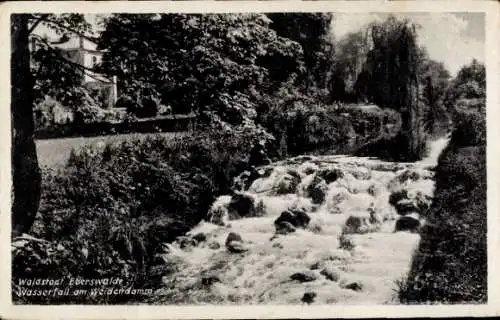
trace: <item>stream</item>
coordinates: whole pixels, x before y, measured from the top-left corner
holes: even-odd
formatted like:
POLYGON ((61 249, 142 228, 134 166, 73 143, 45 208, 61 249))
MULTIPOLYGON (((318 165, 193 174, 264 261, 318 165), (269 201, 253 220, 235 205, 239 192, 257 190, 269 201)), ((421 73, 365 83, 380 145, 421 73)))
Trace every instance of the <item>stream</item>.
MULTIPOLYGON (((173 267, 171 274, 163 279, 164 287, 157 293, 165 304, 378 304, 396 303, 398 281, 404 280, 411 264, 412 255, 420 240, 418 229, 425 222, 421 214, 431 205, 434 190, 433 171, 439 156, 448 143, 448 138, 444 137, 431 142, 429 156, 416 163, 386 162, 374 158, 343 156, 298 156, 257 168, 259 176, 233 195, 220 196, 213 204, 209 214, 209 221, 202 222, 187 235, 168 245, 164 260, 173 267)), ((243 173, 239 180, 244 181, 248 174, 243 173)))

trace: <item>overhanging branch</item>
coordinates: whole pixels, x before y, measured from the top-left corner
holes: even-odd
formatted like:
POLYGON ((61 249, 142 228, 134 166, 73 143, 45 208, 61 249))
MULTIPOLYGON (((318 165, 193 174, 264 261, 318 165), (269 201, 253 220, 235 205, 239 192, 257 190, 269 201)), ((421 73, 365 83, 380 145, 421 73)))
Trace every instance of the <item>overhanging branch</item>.
MULTIPOLYGON (((55 53, 55 54, 54 58, 71 65, 81 70, 90 72, 95 73, 95 70, 91 69, 73 61, 67 59, 60 55, 60 52, 52 47, 48 42, 47 40, 39 36, 39 35, 34 34, 32 35, 41 41, 46 45, 48 49, 55 53)), ((104 81, 101 79, 99 79, 93 75, 84 72, 84 74, 95 80, 96 80, 102 83, 108 84, 112 84, 114 82, 110 81, 104 81)))
POLYGON ((74 28, 67 26, 60 22, 55 20, 50 19, 46 18, 50 15, 46 14, 48 15, 44 15, 40 16, 36 22, 40 23, 41 22, 46 22, 46 23, 55 25, 79 36, 95 43, 97 43, 97 38, 92 37, 85 34, 80 31, 79 31, 74 28))
POLYGON ((49 15, 47 14, 45 14, 43 15, 38 18, 37 19, 33 24, 28 31, 28 34, 31 34, 34 30, 39 24, 42 20, 43 19, 49 15))

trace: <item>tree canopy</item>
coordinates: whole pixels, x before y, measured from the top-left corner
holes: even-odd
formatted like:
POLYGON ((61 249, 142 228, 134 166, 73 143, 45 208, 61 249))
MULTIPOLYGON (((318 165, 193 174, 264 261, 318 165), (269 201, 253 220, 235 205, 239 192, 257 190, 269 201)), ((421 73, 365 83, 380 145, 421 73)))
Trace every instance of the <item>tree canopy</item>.
POLYGON ((140 104, 140 97, 149 97, 170 105, 175 112, 180 113, 204 110, 217 101, 222 94, 247 94, 253 89, 267 91, 272 90, 275 85, 302 71, 302 48, 295 42, 279 36, 269 28, 270 21, 264 14, 237 14, 233 15, 221 14, 177 14, 137 15, 121 14, 112 16, 105 21, 105 29, 99 40, 99 48, 106 50, 101 68, 104 73, 115 74, 121 79, 125 94, 130 95, 140 104))

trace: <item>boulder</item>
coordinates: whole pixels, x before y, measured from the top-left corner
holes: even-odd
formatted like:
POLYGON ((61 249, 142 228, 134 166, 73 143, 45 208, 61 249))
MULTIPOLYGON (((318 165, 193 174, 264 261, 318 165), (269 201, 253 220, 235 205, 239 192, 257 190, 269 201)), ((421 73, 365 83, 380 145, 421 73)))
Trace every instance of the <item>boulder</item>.
POLYGON ((206 220, 212 223, 217 225, 224 226, 228 219, 228 205, 231 200, 231 196, 224 195, 217 198, 209 210, 206 220))
POLYGON ((356 246, 355 242, 354 241, 351 236, 349 236, 344 233, 339 237, 339 248, 345 250, 349 251, 353 250, 356 246))
POLYGON ((242 172, 239 176, 235 178, 235 187, 238 190, 247 190, 251 186, 254 181, 258 179, 268 177, 272 173, 273 169, 272 167, 264 167, 256 168, 255 166, 251 166, 249 169, 242 172))
POLYGON ((406 215, 408 216, 403 216, 396 221, 395 230, 395 232, 399 231, 403 231, 418 232, 421 225, 420 221, 415 217, 414 216, 406 215))
POLYGON ((301 299, 302 302, 309 304, 313 303, 317 295, 315 292, 306 292, 301 299))
POLYGON ((239 191, 245 190, 250 186, 252 182, 258 178, 259 178, 259 174, 255 175, 256 171, 254 170, 246 170, 243 172, 238 176, 234 179, 234 188, 237 190, 241 190, 239 191))
POLYGON ((273 244, 272 247, 275 248, 283 249, 283 245, 280 243, 277 242, 273 244))
POLYGON ((281 213, 281 215, 276 219, 274 223, 278 230, 278 226, 282 224, 284 222, 286 222, 292 225, 293 227, 298 228, 306 228, 310 221, 310 217, 304 211, 295 209, 290 209, 281 213))
POLYGON ((397 177, 400 183, 403 183, 407 181, 408 180, 412 181, 416 181, 420 179, 421 176, 420 176, 419 172, 413 170, 407 169, 400 174, 397 177))
POLYGON ((213 276, 206 276, 202 277, 201 282, 202 285, 205 286, 210 286, 215 283, 220 282, 221 282, 220 278, 212 275, 213 276))
POLYGON ((262 215, 262 208, 258 205, 253 197, 249 195, 241 193, 237 193, 232 196, 230 201, 228 205, 228 209, 229 219, 232 220, 239 219, 245 217, 253 217, 257 216, 262 215))
POLYGON ((240 253, 244 252, 248 250, 244 244, 242 237, 238 234, 233 232, 230 232, 226 240, 225 245, 228 250, 229 251, 233 253, 240 253))
POLYGON ((215 250, 220 249, 221 246, 220 243, 219 243, 215 241, 211 242, 208 245, 209 248, 215 250))
POLYGON ((178 238, 179 247, 184 250, 189 249, 198 245, 198 241, 192 238, 183 236, 178 238))
POLYGON ((292 233, 296 231, 296 229, 291 223, 286 221, 283 221, 276 224, 275 225, 276 230, 276 234, 285 234, 292 233))
POLYGON ((313 205, 314 204, 320 204, 324 202, 325 198, 328 188, 328 186, 324 179, 323 179, 316 175, 313 179, 309 186, 308 186, 306 190, 308 198, 309 197, 311 197, 313 205))
POLYGON ((319 273, 322 275, 327 279, 331 281, 337 282, 340 278, 340 273, 335 269, 330 267, 326 267, 319 273))
POLYGON ((345 289, 349 289, 355 291, 360 291, 364 288, 363 287, 362 283, 358 282, 353 282, 344 286, 345 289))
POLYGON ((198 233, 193 236, 192 235, 192 239, 196 240, 198 243, 203 242, 205 242, 207 240, 207 236, 203 232, 199 232, 201 233, 198 233))
POLYGON ((359 216, 349 216, 345 223, 344 228, 343 226, 342 233, 345 234, 360 234, 368 232, 370 225, 369 221, 369 217, 359 216))
POLYGON ((415 201, 408 199, 402 199, 396 203, 394 207, 395 207, 398 214, 403 216, 414 212, 420 213, 420 209, 418 206, 415 202, 415 201))
POLYGON ((301 180, 299 175, 296 172, 292 171, 288 171, 288 172, 280 177, 276 183, 275 190, 275 191, 277 195, 289 194, 294 194, 296 191, 297 186, 299 185, 301 180))
POLYGON ((394 206, 400 201, 409 199, 408 191, 405 189, 400 189, 402 190, 397 190, 392 192, 389 197, 389 203, 394 206))
POLYGON ((290 279, 295 281, 304 282, 309 282, 317 280, 317 276, 316 273, 310 270, 305 270, 307 271, 299 272, 295 273, 290 276, 290 279))
POLYGON ((229 242, 236 241, 243 242, 243 240, 241 236, 237 233, 233 232, 230 232, 227 237, 226 240, 226 246, 229 242))
POLYGON ((336 168, 324 168, 317 173, 317 175, 321 178, 328 184, 329 184, 344 176, 343 172, 340 169, 336 168))

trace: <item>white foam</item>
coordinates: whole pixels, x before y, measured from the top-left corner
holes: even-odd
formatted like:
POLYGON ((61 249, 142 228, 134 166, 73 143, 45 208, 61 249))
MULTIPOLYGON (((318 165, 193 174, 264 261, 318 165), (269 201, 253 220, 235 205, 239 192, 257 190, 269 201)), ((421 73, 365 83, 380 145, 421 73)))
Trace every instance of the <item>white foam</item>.
MULTIPOLYGON (((300 304, 304 292, 315 291, 317 303, 365 304, 386 302, 391 300, 397 281, 402 279, 409 269, 412 254, 419 241, 419 235, 407 232, 394 232, 396 210, 388 203, 390 192, 406 188, 410 197, 421 195, 432 196, 434 187, 432 173, 427 168, 435 164, 440 153, 447 144, 447 137, 432 143, 429 157, 417 163, 390 163, 371 158, 362 158, 339 156, 297 157, 272 165, 273 169, 268 177, 255 180, 248 191, 257 201, 262 201, 265 209, 265 216, 226 221, 226 226, 219 226, 206 222, 201 223, 189 233, 205 233, 208 240, 189 250, 181 250, 176 242, 169 246, 169 252, 165 257, 166 261, 180 261, 181 267, 164 281, 173 286, 168 296, 177 302, 198 303, 300 304), (329 184, 324 204, 314 207, 305 191, 312 181, 314 174, 320 168, 338 168, 344 173, 343 177, 329 184), (303 208, 311 219, 308 227, 287 235, 275 236, 274 219, 288 208, 303 208), (352 244, 354 248, 340 249, 342 229, 348 217, 355 216, 369 218, 372 211, 385 222, 374 232, 363 234, 350 234, 341 241, 352 244), (290 169, 300 174, 301 181, 295 193, 276 196, 272 191, 290 169), (231 232, 239 233, 249 250, 240 254, 234 254, 227 251, 224 246, 227 235, 231 232), (322 265, 320 269, 311 271, 318 277, 314 281, 302 283, 289 280, 292 273, 308 271, 312 264, 322 265), (215 274, 222 281, 207 288, 200 285, 201 274, 215 274), (340 278, 336 283, 327 279, 319 272, 326 265, 338 271, 340 278), (415 182, 411 179, 401 182, 398 176, 406 170, 413 170, 420 176, 415 182), (361 291, 344 288, 353 281, 362 285, 361 291), (210 247, 213 242, 218 242, 221 248, 210 247)), ((225 210, 230 200, 230 196, 222 196, 213 204, 212 209, 225 210)))

